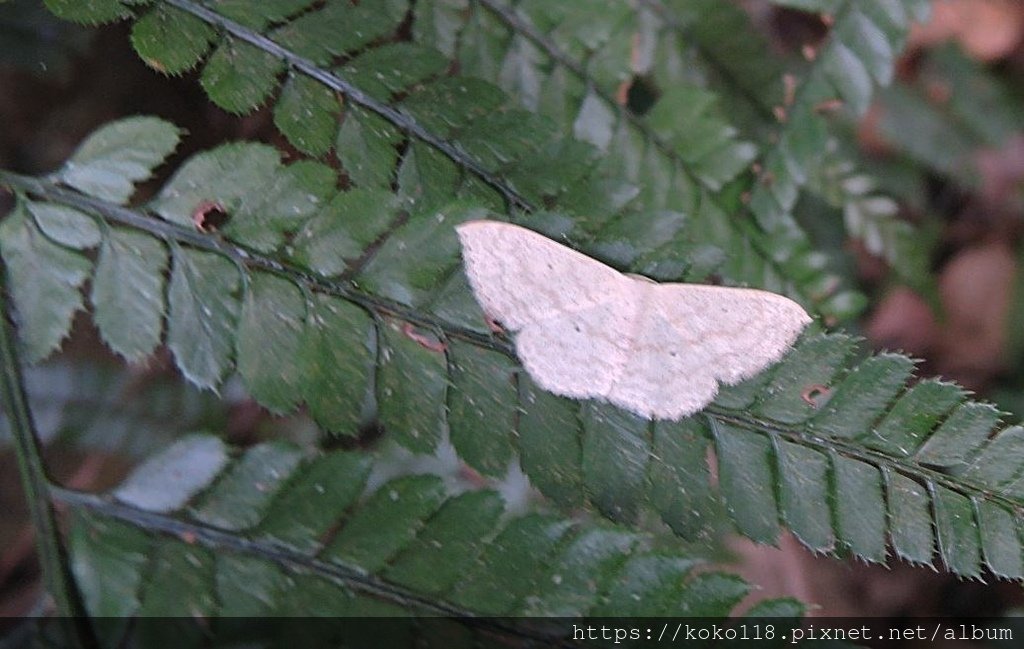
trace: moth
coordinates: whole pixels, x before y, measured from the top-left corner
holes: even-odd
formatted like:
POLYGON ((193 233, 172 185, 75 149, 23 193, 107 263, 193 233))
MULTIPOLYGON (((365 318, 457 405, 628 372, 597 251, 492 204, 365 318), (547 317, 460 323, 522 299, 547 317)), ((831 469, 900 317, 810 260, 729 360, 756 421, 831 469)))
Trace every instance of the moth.
POLYGON ((544 390, 570 398, 604 400, 648 419, 677 420, 701 410, 715 398, 721 383, 730 385, 755 375, 781 358, 812 319, 799 304, 783 296, 761 290, 682 283, 659 283, 625 274, 531 230, 507 223, 479 220, 456 225, 467 277, 476 299, 488 317, 501 323, 514 337, 516 353, 532 380, 544 390))

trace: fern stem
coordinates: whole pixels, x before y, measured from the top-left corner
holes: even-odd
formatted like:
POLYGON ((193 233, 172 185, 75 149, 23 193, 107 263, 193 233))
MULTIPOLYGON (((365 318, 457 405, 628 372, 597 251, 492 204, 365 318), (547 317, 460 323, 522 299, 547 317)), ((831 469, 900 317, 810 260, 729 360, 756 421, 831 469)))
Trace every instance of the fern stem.
POLYGON ((427 130, 409 115, 371 97, 336 73, 324 70, 311 61, 292 52, 268 38, 189 0, 161 0, 170 5, 187 12, 208 23, 216 26, 229 34, 254 46, 283 61, 293 68, 338 92, 343 93, 349 101, 375 113, 410 135, 437 149, 459 166, 480 178, 483 182, 500 193, 510 208, 530 212, 534 211, 534 206, 511 186, 497 175, 487 170, 476 160, 457 147, 427 130))
POLYGON ((21 484, 27 501, 34 530, 44 586, 58 615, 65 620, 67 638, 74 639, 76 646, 90 647, 95 645, 89 627, 82 616, 84 610, 68 568, 65 549, 61 541, 55 514, 49 498, 49 484, 38 438, 26 395, 14 335, 14 328, 9 319, 6 266, 0 262, 0 401, 10 423, 21 484))

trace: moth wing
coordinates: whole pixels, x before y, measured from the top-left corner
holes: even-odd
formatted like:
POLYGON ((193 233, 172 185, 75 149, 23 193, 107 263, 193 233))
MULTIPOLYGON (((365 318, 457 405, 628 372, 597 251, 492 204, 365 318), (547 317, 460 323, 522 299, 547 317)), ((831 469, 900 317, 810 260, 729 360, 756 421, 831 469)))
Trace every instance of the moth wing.
POLYGON ((630 352, 619 379, 611 389, 609 400, 651 418, 675 420, 701 410, 716 397, 719 383, 732 384, 756 374, 780 359, 811 320, 802 307, 787 298, 765 291, 685 284, 649 285, 650 297, 640 307, 635 337, 629 344, 630 352))
POLYGON ((632 294, 626 292, 616 301, 608 301, 566 312, 560 312, 524 325, 516 337, 516 351, 526 370, 539 386, 553 393, 574 398, 607 398, 612 387, 621 373, 630 353, 628 336, 622 335, 635 323, 637 302, 632 294))
POLYGON ((479 220, 466 222, 456 227, 461 244, 466 273, 474 294, 486 313, 512 331, 518 331, 529 323, 583 310, 618 299, 630 280, 614 269, 530 230, 506 223, 479 220))

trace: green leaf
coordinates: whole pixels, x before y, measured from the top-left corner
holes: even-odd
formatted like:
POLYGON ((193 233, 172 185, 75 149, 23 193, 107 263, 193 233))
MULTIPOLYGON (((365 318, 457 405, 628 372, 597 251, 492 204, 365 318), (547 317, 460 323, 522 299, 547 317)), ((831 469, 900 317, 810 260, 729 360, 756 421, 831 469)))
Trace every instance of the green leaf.
POLYGON ((209 485, 228 461, 227 449, 219 439, 209 436, 193 435, 182 439, 139 466, 125 482, 120 485, 113 495, 119 500, 145 511, 166 512, 181 508, 190 498, 209 485))
POLYGON ((113 21, 129 16, 129 10, 118 0, 44 0, 46 7, 56 15, 61 18, 85 24, 96 25, 113 21))
POLYGON ((1012 426, 1001 431, 977 454, 964 473, 966 479, 983 482, 998 487, 1004 487, 1014 479, 1024 461, 1024 429, 1020 426, 1012 426))
POLYGON ((324 558, 364 567, 373 572, 380 570, 393 558, 401 547, 406 545, 418 536, 420 522, 437 511, 444 499, 443 482, 435 476, 414 476, 395 481, 377 491, 347 523, 344 528, 324 552, 324 558))
POLYGON ((842 7, 844 0, 771 0, 773 4, 789 7, 810 12, 817 12, 829 14, 833 14, 842 7))
POLYGON ((255 446, 247 450, 242 458, 233 463, 229 470, 225 471, 212 489, 208 491, 194 509, 196 520, 220 529, 239 530, 252 528, 262 520, 274 498, 303 459, 303 455, 295 448, 283 443, 269 443, 255 446))
POLYGON ((827 551, 832 549, 835 540, 833 536, 828 489, 829 475, 829 462, 821 452, 780 440, 775 448, 778 458, 780 480, 779 503, 786 524, 805 545, 817 551, 827 551))
POLYGON ((719 573, 709 573, 701 575, 694 579, 684 596, 678 603, 674 614, 695 617, 703 617, 709 615, 714 611, 735 607, 750 591, 750 586, 741 579, 735 575, 719 573))
POLYGON ((871 465, 836 454, 832 456, 835 494, 832 498, 836 504, 838 536, 859 556, 878 563, 886 559, 886 518, 881 476, 878 470, 871 465), (846 494, 857 494, 857 499, 847 498, 846 494))
POLYGON ((423 126, 433 132, 439 133, 444 137, 449 137, 465 129, 477 119, 501 108, 505 103, 505 96, 498 88, 480 79, 471 77, 450 77, 429 85, 413 93, 401 102, 401 106, 423 126))
MULTIPOLYGON (((214 583, 205 576, 215 563, 216 559, 209 551, 201 548, 194 548, 184 544, 165 544, 156 549, 153 569, 148 580, 145 598, 139 611, 140 617, 174 617, 189 618, 194 615, 208 618, 215 610, 217 600, 214 590, 214 583)), ((197 626, 183 625, 179 627, 191 631, 175 638, 175 644, 182 643, 188 646, 190 637, 195 641, 201 637, 201 629, 197 626)), ((160 634, 156 628, 151 628, 154 635, 160 634)))
POLYGON ((415 452, 428 453, 434 450, 442 438, 446 427, 444 407, 447 384, 447 366, 444 343, 428 332, 415 333, 392 319, 380 327, 380 361, 377 390, 380 424, 402 446, 415 452))
POLYGON ((40 230, 47 237, 60 245, 79 250, 86 250, 99 245, 101 238, 101 232, 95 220, 91 217, 75 209, 52 203, 42 203, 26 200, 24 205, 40 230))
POLYGON ((487 547, 480 556, 478 562, 470 567, 452 593, 453 602, 463 606, 476 608, 485 614, 497 615, 511 613, 523 599, 540 586, 538 573, 545 564, 544 558, 552 554, 560 541, 569 531, 570 524, 565 521, 539 515, 529 515, 512 521, 487 547))
POLYGON ((204 201, 218 204, 230 215, 247 204, 246 198, 273 182, 276 173, 280 168, 280 155, 274 148, 254 143, 233 143, 202 153, 191 158, 177 170, 169 182, 163 187, 151 206, 164 219, 185 226, 193 226, 193 214, 204 201))
POLYGON ((860 58, 871 75, 880 86, 888 85, 892 79, 894 63, 894 44, 902 38, 903 28, 908 21, 906 15, 898 9, 895 13, 885 11, 884 3, 878 2, 851 7, 849 16, 836 31, 837 36, 843 39, 860 58), (882 6, 882 11, 872 11, 872 6, 882 6))
POLYGON ((168 292, 169 309, 167 343, 181 371, 188 380, 202 388, 216 389, 231 365, 234 348, 234 333, 239 310, 237 292, 239 285, 238 269, 232 262, 217 254, 178 248, 172 251, 173 262, 168 292))
POLYGON ((985 563, 994 574, 1009 579, 1021 579, 1024 574, 1024 560, 1019 542, 1018 525, 1015 515, 1002 507, 988 502, 978 503, 978 530, 981 535, 985 556, 985 563))
POLYGON ((407 150, 398 170, 398 196, 410 205, 410 212, 425 212, 442 206, 457 186, 458 170, 452 161, 435 150, 414 141, 407 150))
POLYGON ((924 489, 911 479, 897 473, 887 474, 887 490, 890 496, 891 542, 898 556, 908 561, 927 565, 931 565, 934 546, 931 517, 929 512, 930 500, 924 489))
POLYGON ((824 56, 824 71, 842 99, 851 105, 852 110, 857 114, 861 114, 867 110, 873 91, 872 82, 864 63, 848 46, 840 42, 836 42, 824 56))
POLYGON ((836 140, 829 145, 829 158, 817 169, 811 171, 807 185, 833 206, 842 209, 844 225, 848 234, 862 242, 868 252, 885 259, 902 279, 912 288, 926 295, 935 290, 929 275, 929 245, 922 245, 922 233, 900 217, 900 205, 880 190, 880 181, 865 172, 833 149, 840 149, 836 140))
POLYGON ((417 35, 416 41, 432 42, 445 56, 451 57, 454 53, 462 21, 460 15, 468 5, 468 0, 425 0, 422 5, 417 5, 417 19, 412 27, 417 35))
POLYGON ((143 531, 125 524, 110 520, 101 520, 79 515, 71 529, 69 543, 72 559, 70 566, 88 613, 95 618, 127 618, 137 612, 140 604, 138 594, 143 569, 147 563, 150 543, 143 531))
POLYGON ((131 117, 108 124, 89 136, 56 174, 59 180, 81 191, 101 199, 117 203, 124 203, 134 194, 134 185, 150 177, 154 168, 160 165, 176 148, 180 137, 180 130, 168 122, 152 117, 131 117))
POLYGON ((773 489, 765 489, 760 486, 774 484, 770 461, 771 450, 768 440, 761 436, 726 424, 718 424, 712 426, 718 457, 722 493, 725 497, 727 510, 741 532, 752 539, 764 543, 773 543, 778 534, 776 497, 773 489))
POLYGON ((291 73, 274 108, 274 123, 295 147, 305 153, 315 156, 321 156, 327 153, 333 145, 341 111, 337 97, 327 88, 308 77, 291 73))
POLYGON ((850 437, 850 431, 862 431, 870 428, 891 405, 895 395, 903 388, 913 372, 913 362, 904 356, 893 354, 881 354, 868 359, 856 366, 828 396, 829 400, 820 407, 820 411, 809 423, 812 429, 833 437, 850 437))
POLYGON ((789 423, 801 422, 814 414, 814 406, 808 403, 807 392, 819 386, 826 386, 831 383, 837 368, 852 351, 853 341, 843 336, 820 336, 810 338, 786 356, 773 373, 772 379, 765 389, 766 399, 755 407, 754 411, 772 420, 789 423))
POLYGON ((260 560, 256 558, 221 555, 216 558, 216 576, 217 598, 223 605, 219 613, 226 618, 253 617, 274 613, 273 602, 292 586, 292 577, 280 567, 260 560))
POLYGON ((940 553, 945 564, 953 571, 964 576, 975 577, 980 574, 981 551, 978 526, 975 521, 973 504, 969 498, 940 486, 935 489, 933 502, 936 510, 936 519, 940 553))
POLYGON ((867 446, 883 449, 897 456, 904 455, 911 455, 944 415, 945 415, 964 398, 963 390, 954 384, 933 380, 928 380, 918 383, 903 394, 872 433, 872 438, 865 441, 867 446))
POLYGON ((278 167, 267 185, 260 187, 258 192, 241 199, 237 212, 223 228, 226 234, 259 250, 269 250, 279 246, 285 234, 298 228, 300 223, 318 210, 333 194, 335 177, 329 167, 312 161, 299 161, 284 167, 278 167))
POLYGON ((131 42, 137 53, 149 67, 168 75, 179 75, 193 69, 207 53, 216 35, 215 30, 201 19, 174 7, 160 4, 133 24, 131 35, 131 42))
POLYGON ((280 165, 280 153, 267 145, 235 142, 195 156, 182 166, 162 189, 152 204, 152 208, 165 219, 188 227, 195 227, 194 215, 205 206, 217 206, 229 218, 223 230, 256 249, 271 250, 283 242, 285 233, 297 229, 302 220, 315 213, 333 192, 333 174, 324 166, 314 162, 302 161, 286 166, 280 165))
POLYGON ((458 60, 464 63, 467 75, 480 78, 492 78, 500 72, 502 51, 509 43, 510 35, 502 30, 499 22, 489 12, 479 11, 466 12, 460 17, 462 22, 458 45, 458 60))
POLYGON ((342 300, 325 296, 317 296, 309 306, 305 329, 298 354, 302 389, 312 415, 319 424, 332 433, 355 436, 363 419, 362 410, 369 394, 371 373, 377 345, 374 324, 368 315, 360 308, 342 300))
POLYGON ((95 310, 94 319, 104 341, 115 351, 130 361, 138 361, 152 354, 160 343, 164 314, 164 277, 168 264, 168 254, 163 244, 141 233, 111 228, 104 238, 99 254, 92 286, 91 300, 95 310))
POLYGON ((350 107, 346 112, 337 136, 335 145, 337 156, 351 179, 358 185, 365 188, 382 187, 389 187, 393 179, 394 168, 398 158, 397 146, 401 140, 399 132, 390 124, 380 117, 357 107, 350 107))
POLYGON ((513 363, 504 355, 453 340, 449 344, 451 388, 448 393, 448 418, 451 441, 464 461, 489 476, 503 476, 513 456, 511 437, 515 425, 518 402, 515 381, 515 369, 513 363), (490 435, 479 435, 480 430, 490 430, 490 435))
POLYGON ((746 612, 745 617, 749 619, 753 619, 773 617, 778 618, 788 618, 793 619, 802 617, 806 613, 808 606, 794 599, 788 598, 780 598, 772 600, 766 600, 754 605, 746 612))
POLYGON ((599 149, 606 149, 611 141, 616 121, 616 117, 610 107, 593 93, 589 93, 584 100, 573 126, 573 134, 578 139, 592 144, 599 149))
POLYGON ((607 596, 607 601, 595 611, 597 615, 615 617, 666 615, 677 612, 678 584, 684 580, 694 566, 694 562, 670 556, 649 555, 632 558, 623 567, 621 580, 614 584, 607 596))
POLYGON ((282 413, 290 411, 302 400, 302 365, 298 357, 302 344, 305 319, 306 303, 299 289, 286 279, 258 273, 249 282, 242 306, 237 335, 238 371, 249 393, 268 409, 282 413))
POLYGON ((537 585, 536 595, 526 600, 524 613, 528 615, 544 614, 556 617, 572 617, 582 614, 598 603, 602 584, 612 582, 626 554, 632 550, 637 539, 616 530, 597 528, 581 532, 572 539, 549 565, 546 570, 548 578, 537 585))
POLYGON ((652 505, 659 513, 663 521, 678 535, 691 538, 706 530, 717 503, 717 495, 711 490, 708 454, 710 433, 705 422, 699 418, 686 418, 677 423, 655 422, 652 455, 662 461, 651 463, 649 478, 652 505))
POLYGON ((738 132, 720 117, 713 94, 697 86, 677 84, 660 97, 647 118, 653 132, 673 147, 684 160, 694 166, 700 179, 714 190, 720 189, 723 185, 734 178, 752 162, 757 154, 757 147, 751 143, 738 140, 738 132))
POLYGON ((292 240, 293 256, 302 264, 326 276, 339 275, 348 268, 349 262, 356 259, 384 234, 397 218, 394 199, 389 193, 378 190, 355 189, 347 192, 340 192, 305 224, 292 240))
POLYGON ((363 268, 357 281, 372 292, 405 304, 421 304, 436 292, 438 287, 452 272, 458 262, 459 247, 454 227, 466 221, 483 218, 488 215, 488 210, 465 203, 453 203, 434 213, 418 213, 392 232, 363 268), (417 255, 408 254, 412 250, 419 251, 417 255))
POLYGON ((392 562, 384 575, 396 583, 430 595, 438 596, 447 592, 475 561, 488 535, 494 528, 505 509, 505 502, 498 493, 490 491, 477 491, 467 493, 447 501, 429 521, 410 546, 392 562))
POLYGON ((360 50, 370 43, 387 35, 397 27, 403 16, 387 11, 383 11, 376 5, 353 4, 345 2, 331 1, 275 29, 271 34, 273 39, 290 50, 321 65, 330 63, 332 58, 360 50))
POLYGON ((651 452, 649 422, 642 418, 606 404, 588 404, 583 408, 582 417, 583 423, 582 456, 584 486, 593 501, 604 515, 616 521, 631 521, 636 517, 635 505, 639 501, 645 485, 648 459, 651 452))
POLYGON ((579 418, 579 405, 568 399, 556 396, 543 390, 531 381, 527 374, 519 374, 520 401, 525 407, 519 418, 518 436, 521 466, 533 484, 546 496, 564 508, 573 508, 583 504, 583 478, 581 470, 582 448, 581 428, 579 418))
POLYGON ((281 60, 249 43, 228 37, 216 48, 204 67, 200 80, 211 100, 226 111, 236 114, 247 114, 263 104, 278 85, 278 76, 284 69, 281 60))
POLYGON ((39 361, 58 348, 69 332, 73 315, 83 306, 81 288, 91 272, 92 264, 87 258, 52 242, 37 228, 27 213, 24 202, 20 198, 13 211, 0 224, 0 251, 7 269, 8 283, 15 305, 19 336, 23 345, 25 360, 30 363, 39 361))
POLYGON ((311 551, 318 547, 321 536, 335 523, 337 518, 362 494, 371 465, 367 457, 346 453, 333 453, 315 459, 305 464, 300 471, 294 471, 295 478, 289 482, 287 488, 275 495, 258 527, 260 536, 299 550, 311 551))
POLYGON ((540 116, 520 110, 509 109, 496 111, 480 117, 469 124, 459 137, 460 145, 464 148, 487 169, 498 169, 524 162, 529 165, 529 161, 537 156, 548 147, 555 136, 550 121, 540 116), (515 132, 516 138, 508 138, 506 134, 515 132))
POLYGON ((342 76, 374 97, 385 101, 397 93, 403 92, 420 83, 443 72, 447 64, 446 60, 435 50, 408 43, 393 43, 372 49, 348 62, 341 70, 342 76))
POLYGON ((956 469, 967 465, 968 458, 987 441, 990 433, 999 423, 1000 412, 990 404, 966 403, 956 409, 933 433, 915 455, 916 461, 926 464, 956 469))
POLYGON ((257 30, 262 30, 268 25, 281 21, 291 16, 299 14, 305 9, 315 4, 315 0, 266 0, 257 6, 243 0, 214 0, 213 4, 217 9, 219 13, 241 24, 257 30))

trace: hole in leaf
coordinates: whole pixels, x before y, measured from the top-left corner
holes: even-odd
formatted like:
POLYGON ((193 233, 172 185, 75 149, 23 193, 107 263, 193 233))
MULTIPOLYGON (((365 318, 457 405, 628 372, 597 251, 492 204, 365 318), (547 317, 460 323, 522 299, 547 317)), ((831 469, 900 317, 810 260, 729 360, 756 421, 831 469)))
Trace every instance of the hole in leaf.
POLYGON ((225 225, 230 218, 230 215, 220 203, 215 201, 203 200, 197 205, 192 214, 192 220, 197 230, 204 232, 216 231, 225 225))
POLYGON ((800 10, 783 7, 775 7, 770 16, 771 26, 775 39, 780 46, 793 53, 800 53, 806 46, 816 51, 820 48, 829 31, 831 18, 823 15, 800 10))
POLYGON ((661 92, 655 84, 649 79, 645 77, 634 77, 630 83, 626 97, 626 107, 633 113, 639 116, 644 115, 649 112, 660 96, 661 92))
POLYGON ((823 400, 830 396, 832 390, 827 386, 818 384, 815 384, 805 387, 801 394, 801 399, 810 406, 814 408, 819 408, 823 400))

